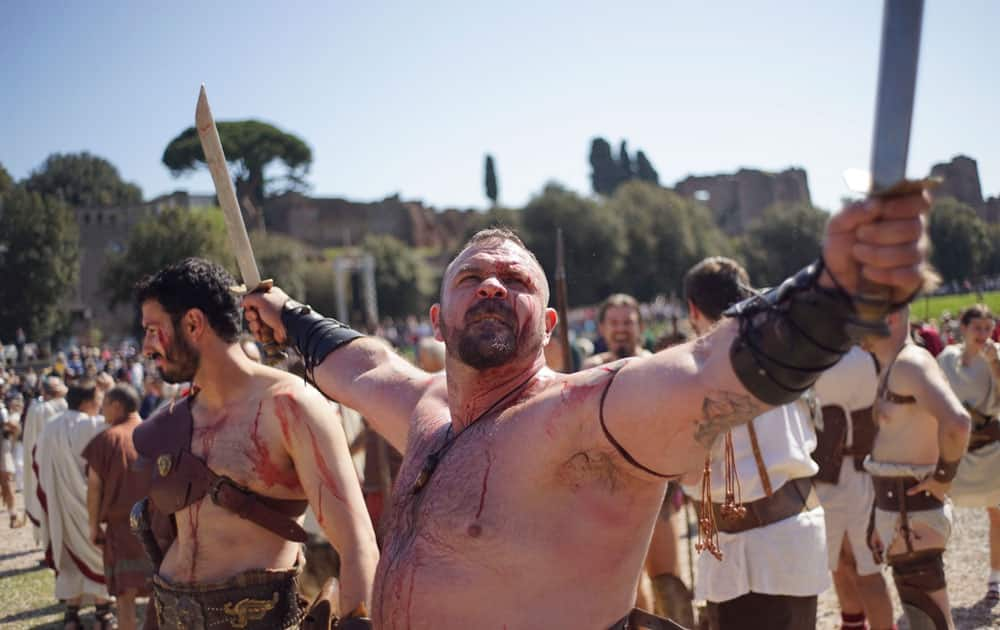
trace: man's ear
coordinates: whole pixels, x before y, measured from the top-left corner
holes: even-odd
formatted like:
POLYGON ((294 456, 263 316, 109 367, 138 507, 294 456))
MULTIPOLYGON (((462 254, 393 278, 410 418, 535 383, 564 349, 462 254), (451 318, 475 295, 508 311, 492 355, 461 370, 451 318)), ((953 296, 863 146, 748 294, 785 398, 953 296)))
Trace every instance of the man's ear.
POLYGON ((444 342, 444 338, 440 329, 440 322, 441 308, 439 303, 435 303, 430 308, 429 314, 434 333, 434 338, 439 341, 444 342))
MULTIPOLYGON (((558 319, 558 315, 556 310, 552 308, 545 308, 544 317, 546 340, 551 334, 554 329, 559 322, 558 319)), ((568 324, 568 322, 561 322, 564 326, 568 324)))
POLYGON ((204 312, 197 308, 192 308, 187 311, 182 318, 180 326, 182 334, 187 334, 190 340, 195 341, 199 340, 205 332, 208 326, 208 322, 204 312))

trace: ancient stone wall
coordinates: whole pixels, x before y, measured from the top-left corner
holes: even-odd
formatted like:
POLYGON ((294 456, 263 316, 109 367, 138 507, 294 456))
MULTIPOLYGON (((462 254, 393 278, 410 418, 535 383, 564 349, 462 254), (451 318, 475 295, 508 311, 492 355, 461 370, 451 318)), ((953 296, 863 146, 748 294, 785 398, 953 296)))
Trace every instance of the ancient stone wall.
POLYGON ((711 208, 721 228, 728 234, 739 234, 749 228, 762 214, 764 209, 776 203, 811 203, 806 172, 800 168, 790 168, 777 174, 754 169, 741 169, 737 173, 688 177, 674 185, 674 189, 678 194, 700 200, 711 208))

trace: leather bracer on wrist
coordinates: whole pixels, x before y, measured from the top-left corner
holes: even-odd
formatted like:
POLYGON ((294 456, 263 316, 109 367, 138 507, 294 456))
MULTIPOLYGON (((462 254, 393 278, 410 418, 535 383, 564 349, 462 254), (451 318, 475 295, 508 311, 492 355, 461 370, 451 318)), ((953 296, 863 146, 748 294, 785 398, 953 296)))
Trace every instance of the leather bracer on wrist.
POLYGON ((313 380, 313 371, 331 352, 365 335, 332 318, 325 318, 310 307, 289 299, 282 308, 281 319, 286 332, 288 343, 296 349, 302 357, 308 377, 313 380))
POLYGON ((773 405, 781 405, 795 400, 816 381, 821 373, 835 365, 866 331, 865 324, 856 318, 851 297, 839 289, 824 289, 817 284, 823 265, 818 260, 773 289, 732 306, 723 315, 739 319, 739 333, 730 350, 730 358, 734 371, 745 388, 761 401, 773 405))
POLYGON ((951 483, 957 474, 961 459, 951 462, 946 461, 942 458, 939 458, 932 476, 934 480, 944 483, 951 483))

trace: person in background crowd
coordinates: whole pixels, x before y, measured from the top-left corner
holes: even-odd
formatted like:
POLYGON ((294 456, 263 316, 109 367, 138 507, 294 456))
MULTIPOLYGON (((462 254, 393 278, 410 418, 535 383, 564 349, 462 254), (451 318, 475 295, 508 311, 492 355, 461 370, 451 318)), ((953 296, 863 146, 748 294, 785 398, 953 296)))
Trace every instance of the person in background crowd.
POLYGON ((144 393, 139 411, 141 418, 146 419, 164 402, 164 383, 162 377, 155 369, 145 376, 144 393))
POLYGON ((108 429, 96 435, 85 447, 81 454, 88 464, 87 507, 91 542, 102 548, 104 572, 109 593, 117 599, 119 627, 123 630, 133 630, 136 626, 136 596, 149 596, 152 567, 139 540, 130 530, 129 515, 133 505, 148 493, 149 477, 133 469, 138 458, 132 439, 132 433, 141 421, 138 412, 139 398, 134 388, 124 383, 115 386, 105 394, 102 410, 108 429))
MULTIPOLYGON (((817 595, 831 586, 826 557, 825 516, 810 482, 818 467, 809 456, 817 444, 809 405, 802 398, 756 416, 747 425, 733 428, 724 440, 718 440, 712 450, 710 469, 707 464, 701 484, 710 486, 711 503, 706 502, 705 488, 687 484, 684 491, 697 502, 700 518, 706 518, 710 511, 719 527, 718 544, 722 562, 706 553, 699 556, 694 598, 707 601, 710 630, 800 630, 816 627, 817 595), (741 516, 726 511, 723 500, 727 495, 727 459, 738 477, 746 510, 741 516)), ((710 257, 696 264, 685 274, 684 285, 692 327, 701 338, 714 329, 728 308, 753 294, 746 271, 735 261, 721 257, 710 257)))
POLYGON ((975 305, 965 310, 959 317, 962 343, 946 347, 938 357, 938 362, 955 394, 971 415, 973 423, 968 452, 964 455, 956 477, 952 484, 950 495, 957 505, 963 507, 986 507, 989 519, 989 545, 990 573, 987 579, 987 600, 994 602, 1000 601, 1000 490, 1000 421, 997 417, 1000 412, 1000 346, 990 338, 994 328, 994 316, 986 305, 975 305))
POLYGON ((0 403, 0 445, 0 491, 5 509, 9 512, 9 525, 11 529, 23 527, 25 523, 25 517, 17 514, 14 492, 14 480, 17 469, 14 456, 15 446, 21 431, 21 417, 23 410, 23 400, 19 392, 8 399, 6 408, 0 403))
POLYGON ((867 338, 864 345, 875 357, 880 367, 880 377, 874 410, 878 431, 865 467, 872 476, 875 492, 871 544, 877 559, 885 562, 892 568, 895 585, 911 628, 942 630, 953 628, 942 556, 951 534, 952 512, 946 497, 968 442, 970 422, 969 415, 951 389, 944 374, 931 355, 914 344, 909 334, 908 306, 889 315, 889 336, 867 338))
POLYGON ((26 515, 33 524, 35 541, 41 543, 40 523, 43 515, 42 506, 38 497, 38 472, 35 460, 36 444, 46 425, 55 417, 67 409, 66 397, 67 389, 60 376, 52 375, 44 378, 42 382, 42 397, 33 403, 27 413, 23 428, 24 466, 24 496, 26 515))
POLYGON ((106 427, 98 415, 104 397, 93 380, 82 380, 70 386, 66 397, 68 409, 54 418, 46 425, 39 438, 36 451, 38 471, 39 499, 42 507, 41 536, 51 568, 56 572, 55 597, 65 604, 64 627, 68 630, 81 630, 79 611, 84 597, 93 597, 96 602, 96 616, 101 630, 111 630, 116 622, 107 590, 101 549, 92 542, 88 516, 86 463, 82 456, 85 446, 106 427))
POLYGON ((878 374, 875 359, 868 353, 856 345, 839 363, 820 377, 815 386, 816 395, 821 406, 822 422, 817 428, 818 442, 813 458, 819 466, 814 485, 825 513, 828 564, 841 608, 842 630, 867 630, 869 622, 872 630, 890 630, 894 628, 892 604, 884 578, 868 547, 867 527, 874 500, 874 491, 871 478, 863 466, 864 458, 871 453, 875 432, 872 409, 876 394, 878 374))

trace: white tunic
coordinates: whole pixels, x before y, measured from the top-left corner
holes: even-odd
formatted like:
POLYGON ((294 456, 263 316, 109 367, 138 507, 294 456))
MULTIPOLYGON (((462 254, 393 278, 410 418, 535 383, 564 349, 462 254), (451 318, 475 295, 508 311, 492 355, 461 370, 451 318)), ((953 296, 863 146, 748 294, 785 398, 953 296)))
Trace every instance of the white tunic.
MULTIPOLYGON (((857 565, 858 575, 870 575, 880 571, 867 545, 867 528, 874 499, 874 489, 869 473, 855 470, 853 456, 846 456, 842 462, 838 483, 815 483, 816 490, 825 511, 827 541, 828 565, 831 571, 837 569, 842 541, 846 536, 857 565)), ((874 362, 870 354, 855 345, 837 365, 821 375, 814 387, 820 406, 835 405, 841 407, 848 419, 846 445, 853 446, 853 425, 850 419, 850 412, 858 411, 872 406, 877 392, 877 374, 874 362)))
POLYGON ((102 418, 88 416, 76 410, 67 410, 54 418, 46 425, 38 441, 36 451, 39 487, 44 499, 40 530, 43 544, 51 549, 52 558, 57 569, 56 594, 57 599, 67 599, 86 594, 108 598, 104 578, 102 550, 90 542, 87 503, 86 463, 81 454, 88 443, 106 427, 102 418))
MULTIPOLYGON (((695 584, 695 599, 722 602, 753 592, 761 594, 800 596, 814 596, 831 586, 827 567, 824 513, 820 506, 767 526, 733 534, 719 532, 719 543, 724 559, 720 562, 707 552, 699 555, 695 584)), ((772 410, 756 418, 753 423, 772 489, 776 491, 789 480, 813 476, 819 468, 809 455, 816 446, 816 435, 803 402, 795 402, 772 410)), ((763 498, 765 493, 753 453, 747 427, 737 427, 732 431, 735 460, 744 502, 763 498)), ((724 440, 719 439, 712 451, 712 496, 714 502, 721 502, 724 496, 723 451, 724 440)), ((700 485, 683 487, 689 496, 700 499, 700 485)))
MULTIPOLYGON (((34 468, 34 448, 44 428, 49 421, 67 409, 65 398, 46 400, 38 399, 28 409, 23 428, 24 468, 24 492, 25 510, 33 524, 39 523, 42 515, 41 506, 37 497, 37 478, 34 468)), ((41 539, 36 526, 34 533, 36 543, 40 543, 41 539)))

